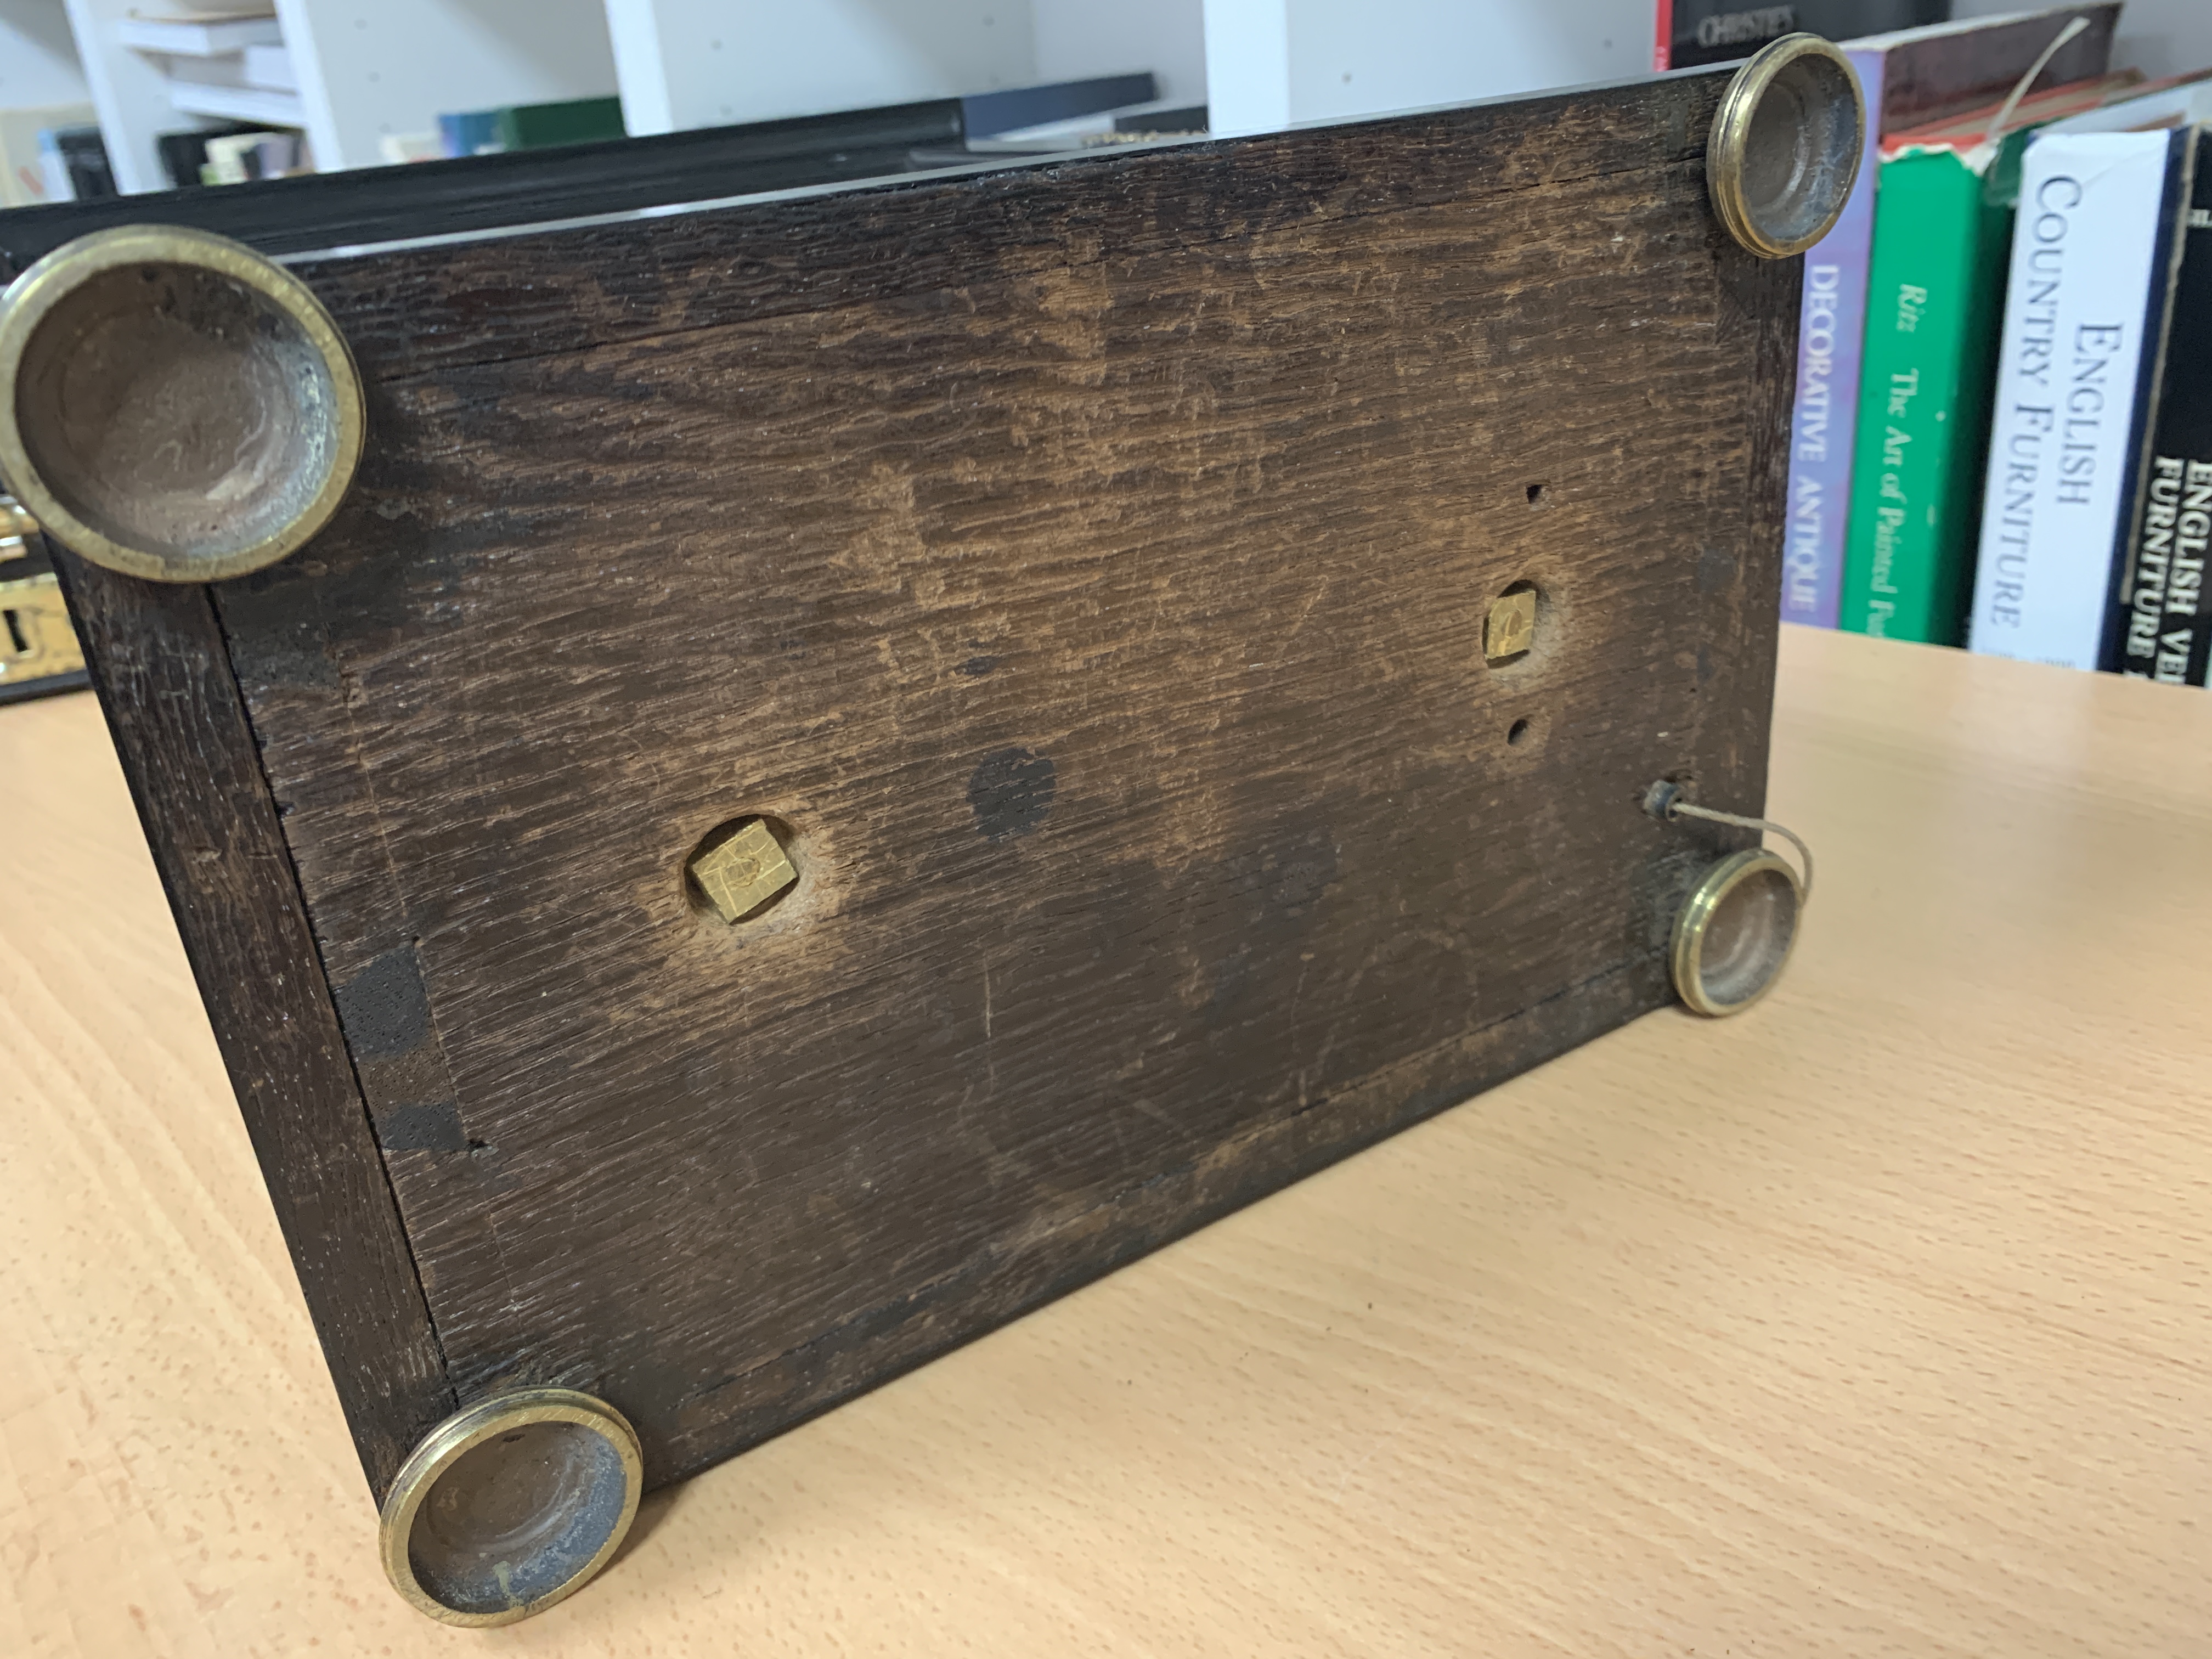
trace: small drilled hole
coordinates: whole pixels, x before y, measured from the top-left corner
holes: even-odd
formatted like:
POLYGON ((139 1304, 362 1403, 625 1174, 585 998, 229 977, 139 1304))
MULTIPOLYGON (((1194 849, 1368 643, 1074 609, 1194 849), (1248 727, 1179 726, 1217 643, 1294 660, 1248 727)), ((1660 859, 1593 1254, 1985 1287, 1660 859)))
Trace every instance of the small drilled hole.
POLYGON ((1506 732, 1506 742, 1510 745, 1520 745, 1531 732, 1531 723, 1527 718, 1515 720, 1506 732))
POLYGON ((1548 499, 1548 486, 1540 483, 1534 483, 1526 486, 1525 495, 1528 503, 1533 506, 1542 503, 1548 499))

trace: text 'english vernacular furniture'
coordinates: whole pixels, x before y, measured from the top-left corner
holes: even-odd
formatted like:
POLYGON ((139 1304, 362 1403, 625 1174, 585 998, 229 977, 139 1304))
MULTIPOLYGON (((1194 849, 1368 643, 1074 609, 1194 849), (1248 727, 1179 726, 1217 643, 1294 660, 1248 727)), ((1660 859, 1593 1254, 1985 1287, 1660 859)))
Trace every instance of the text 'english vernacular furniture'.
POLYGON ((1238 1206, 1679 995, 1706 1013, 1747 1006, 1783 966, 1803 890, 1789 864, 1759 850, 1800 252, 1833 218, 1857 165, 1863 115, 1842 56, 1797 36, 1738 69, 1309 130, 270 257, 184 223, 116 222, 46 252, 0 299, 0 474, 45 531, 383 1518, 386 1570, 410 1601, 453 1623, 519 1619, 577 1588, 613 1553, 643 1489, 708 1465, 1238 1206))

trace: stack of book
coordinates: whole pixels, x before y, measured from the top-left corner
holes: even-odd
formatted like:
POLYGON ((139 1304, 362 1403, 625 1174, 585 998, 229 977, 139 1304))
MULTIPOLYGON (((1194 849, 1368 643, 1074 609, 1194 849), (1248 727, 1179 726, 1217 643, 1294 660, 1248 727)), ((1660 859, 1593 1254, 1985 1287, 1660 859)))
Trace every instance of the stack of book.
POLYGON ((0 108, 0 207, 27 206, 114 193, 105 150, 100 145, 94 106, 88 103, 22 108, 0 108))
POLYGON ((2200 123, 2212 121, 2212 75, 2154 83, 2108 68, 2117 4, 2098 4, 1943 26, 1848 43, 1872 112, 1869 164, 1844 219, 1807 259, 1783 611, 1785 620, 2203 684, 2212 632, 2197 613, 2204 516, 2212 495, 2212 155, 2199 177, 2200 123), (2191 465, 2203 468, 2203 500, 2191 507, 2191 465))

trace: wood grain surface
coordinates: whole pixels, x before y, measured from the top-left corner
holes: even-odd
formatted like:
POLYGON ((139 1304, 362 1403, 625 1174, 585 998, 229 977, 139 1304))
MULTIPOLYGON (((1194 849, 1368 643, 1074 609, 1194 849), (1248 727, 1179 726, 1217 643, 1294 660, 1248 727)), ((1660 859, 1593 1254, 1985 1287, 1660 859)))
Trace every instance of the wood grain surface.
POLYGON ((699 1468, 1361 1146, 1666 1001, 1664 941, 1679 899, 1719 843, 1638 812, 1653 778, 1693 778, 1703 799, 1755 812, 1763 790, 1796 266, 1753 260, 1713 225, 1698 147, 1717 75, 1051 167, 305 265, 374 379, 371 446, 347 507, 305 556, 216 591, 217 607, 455 1390, 559 1382, 605 1397, 638 1425, 653 1483, 699 1468), (718 824, 761 812, 788 828, 801 887, 762 924, 731 929, 686 895, 683 860, 718 824), (1488 605, 1516 581, 1542 593, 1535 647, 1521 662, 1485 665, 1488 605))
POLYGON ((147 835, 283 1227, 372 1490, 380 1495, 416 1442, 454 1407, 453 1395, 343 1037, 207 590, 126 578, 61 553, 55 559, 147 835))
POLYGON ((1256 1205, 649 1503, 635 1539, 604 1580, 538 1620, 486 1635, 429 1626, 383 1586, 351 1446, 153 867, 88 696, 0 711, 7 903, 0 907, 0 1653, 42 1656, 1005 1654, 1934 1656, 2199 1656, 2212 1629, 2204 1496, 2212 1487, 2212 702, 2191 692, 1841 635, 1784 630, 1771 804, 1820 854, 1822 884, 1790 977, 1749 1017, 1717 1024, 1660 1012, 1256 1205))

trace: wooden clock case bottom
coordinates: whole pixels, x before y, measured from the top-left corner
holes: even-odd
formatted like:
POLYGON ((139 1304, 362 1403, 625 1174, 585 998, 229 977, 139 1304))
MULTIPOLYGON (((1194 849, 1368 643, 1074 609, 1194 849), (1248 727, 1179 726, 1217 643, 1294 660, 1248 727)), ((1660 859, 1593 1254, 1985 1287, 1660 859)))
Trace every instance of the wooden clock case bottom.
POLYGON ((374 1491, 455 1407, 521 1386, 582 1389, 634 1424, 648 1485, 695 1472, 1274 1188, 1668 1001, 1668 929, 1698 873, 1744 831, 1656 823, 1639 805, 1655 778, 1751 814, 1764 795, 1799 267, 1743 252, 1708 210, 1705 146, 1728 76, 1717 73, 1256 137, 289 259, 349 342, 368 395, 368 448, 337 517, 283 563, 209 586, 152 584, 57 554, 98 684, 374 1491), (725 923, 684 874, 702 839, 757 816, 787 849, 798 884, 754 918, 725 923), (1484 621, 1500 594, 1534 588, 1532 648, 1490 661, 1484 621))

